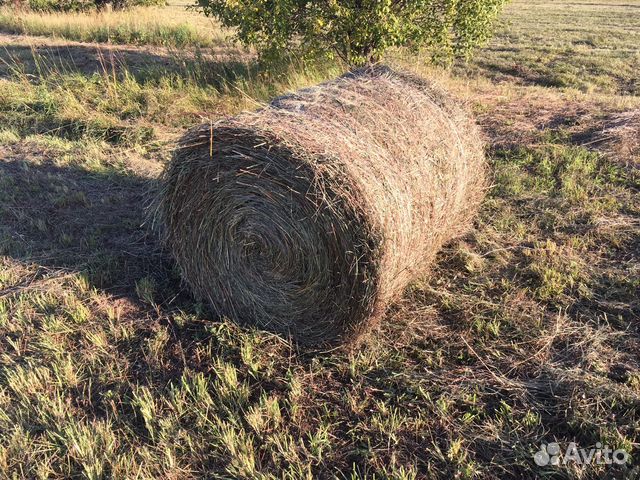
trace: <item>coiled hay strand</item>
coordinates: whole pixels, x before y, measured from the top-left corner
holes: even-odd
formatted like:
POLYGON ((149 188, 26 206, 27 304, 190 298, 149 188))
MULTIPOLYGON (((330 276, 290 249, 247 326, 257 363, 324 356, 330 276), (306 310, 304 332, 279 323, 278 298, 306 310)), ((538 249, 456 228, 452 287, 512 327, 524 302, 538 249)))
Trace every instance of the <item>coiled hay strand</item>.
POLYGON ((416 277, 423 275, 441 245, 466 231, 485 191, 485 163, 480 133, 465 111, 428 82, 384 67, 361 69, 321 85, 279 98, 264 108, 196 128, 185 135, 166 170, 158 210, 166 242, 194 295, 210 304, 218 314, 246 324, 292 336, 299 344, 318 346, 352 340, 379 320, 392 300, 416 277))

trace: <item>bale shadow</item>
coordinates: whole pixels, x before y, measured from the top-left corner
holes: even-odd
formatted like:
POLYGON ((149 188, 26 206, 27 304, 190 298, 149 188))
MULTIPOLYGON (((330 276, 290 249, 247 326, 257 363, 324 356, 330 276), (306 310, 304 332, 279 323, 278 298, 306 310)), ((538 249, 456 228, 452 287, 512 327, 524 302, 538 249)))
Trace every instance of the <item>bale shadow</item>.
POLYGON ((10 153, 0 160, 0 254, 28 264, 36 264, 47 268, 84 272, 95 287, 114 293, 127 294, 134 288, 137 280, 146 276, 166 277, 168 266, 155 235, 150 231, 148 207, 151 193, 156 187, 156 180, 134 174, 100 170, 92 171, 79 166, 57 166, 52 159, 45 158, 35 162, 27 159, 25 151, 14 154, 10 153))
MULTIPOLYGON (((24 148, 0 147, 0 260, 7 259, 29 272, 26 284, 4 290, 0 280, 0 294, 29 288, 45 277, 62 279, 67 274, 82 274, 101 295, 95 302, 106 302, 118 312, 118 323, 135 327, 136 335, 118 340, 113 346, 115 353, 129 360, 136 383, 158 388, 179 377, 186 368, 210 373, 212 363, 198 350, 203 343, 209 342, 228 355, 241 356, 234 347, 224 344, 224 334, 219 341, 215 329, 238 329, 205 310, 193 298, 183 284, 170 256, 162 247, 158 232, 153 227, 153 198, 159 185, 157 177, 150 174, 100 168, 92 169, 79 165, 60 165, 53 156, 41 150, 31 152, 24 148), (167 331, 172 339, 163 346, 161 359, 144 355, 145 349, 160 329, 167 331), (137 289, 147 279, 153 286, 153 303, 145 300, 137 289), (184 314, 189 320, 176 321, 175 316, 184 314)), ((78 392, 78 400, 86 403, 87 412, 99 419, 104 412, 101 394, 116 386, 102 383, 100 378, 94 376, 94 397, 88 401, 84 392, 78 392)), ((105 307, 92 304, 91 308, 98 312, 105 307)), ((55 295, 58 284, 54 283, 49 287, 55 295)))

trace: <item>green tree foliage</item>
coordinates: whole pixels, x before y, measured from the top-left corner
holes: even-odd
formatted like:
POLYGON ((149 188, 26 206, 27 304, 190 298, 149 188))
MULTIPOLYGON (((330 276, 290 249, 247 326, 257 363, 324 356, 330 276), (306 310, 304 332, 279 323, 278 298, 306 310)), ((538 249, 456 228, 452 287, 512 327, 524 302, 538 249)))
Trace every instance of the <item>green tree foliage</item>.
POLYGON ((199 6, 206 15, 216 17, 226 26, 235 28, 239 40, 246 45, 256 47, 263 58, 277 58, 294 51, 306 57, 336 56, 352 65, 360 65, 378 60, 388 47, 406 46, 416 50, 428 48, 437 60, 450 60, 455 57, 466 56, 489 36, 492 24, 506 0, 198 0, 199 6))

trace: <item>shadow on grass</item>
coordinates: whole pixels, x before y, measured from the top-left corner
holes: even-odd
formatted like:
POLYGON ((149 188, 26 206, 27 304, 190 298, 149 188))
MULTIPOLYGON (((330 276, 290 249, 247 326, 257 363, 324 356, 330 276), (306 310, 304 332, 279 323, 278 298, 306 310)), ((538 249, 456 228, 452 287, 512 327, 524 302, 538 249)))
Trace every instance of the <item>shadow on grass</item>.
POLYGON ((90 171, 80 167, 57 166, 49 159, 40 163, 28 162, 23 151, 17 156, 7 155, 0 163, 0 255, 8 256, 25 263, 35 263, 47 268, 85 272, 94 286, 115 293, 131 292, 139 279, 148 276, 167 277, 167 266, 158 243, 149 226, 147 207, 155 184, 155 179, 112 171, 90 171))
POLYGON ((35 81, 57 74, 80 74, 86 76, 100 75, 112 78, 121 78, 125 75, 131 75, 139 82, 151 81, 156 82, 168 78, 187 80, 201 86, 211 86, 220 89, 254 78, 259 74, 259 68, 255 58, 232 48, 218 52, 209 49, 183 51, 163 49, 152 47, 146 48, 130 46, 119 46, 69 43, 68 45, 36 45, 16 44, 4 46, 0 50, 0 77, 23 76, 35 81))
POLYGON ((555 75, 550 72, 546 73, 535 69, 527 65, 522 63, 500 64, 495 62, 479 60, 477 63, 481 70, 486 73, 489 78, 495 81, 501 82, 508 81, 514 81, 523 85, 532 86, 553 87, 558 88, 570 86, 555 75))

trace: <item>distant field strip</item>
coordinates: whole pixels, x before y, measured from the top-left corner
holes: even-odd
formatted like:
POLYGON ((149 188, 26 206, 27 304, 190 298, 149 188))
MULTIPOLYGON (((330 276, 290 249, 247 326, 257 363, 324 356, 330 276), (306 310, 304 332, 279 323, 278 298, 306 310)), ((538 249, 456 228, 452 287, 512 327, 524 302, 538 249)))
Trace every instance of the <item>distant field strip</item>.
POLYGON ((640 95, 640 2, 623 3, 606 1, 594 2, 579 2, 515 1, 507 8, 495 37, 485 49, 477 55, 469 68, 463 68, 495 80, 514 79, 530 84, 559 87, 574 87, 586 92, 596 92, 640 95))
POLYGON ((71 40, 90 42, 104 42, 141 45, 156 45, 176 47, 190 46, 195 47, 205 47, 216 46, 226 43, 227 36, 213 21, 194 11, 187 10, 185 5, 174 5, 165 7, 142 7, 122 12, 62 13, 15 12, 10 9, 0 9, 0 31, 7 33, 50 36, 71 40))

